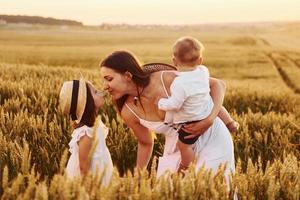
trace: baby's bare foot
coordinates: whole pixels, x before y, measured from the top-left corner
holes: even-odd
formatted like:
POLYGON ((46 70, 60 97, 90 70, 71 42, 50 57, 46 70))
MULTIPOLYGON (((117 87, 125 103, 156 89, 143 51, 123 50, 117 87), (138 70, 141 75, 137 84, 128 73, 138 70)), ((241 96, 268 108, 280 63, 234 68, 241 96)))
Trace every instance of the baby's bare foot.
POLYGON ((228 129, 231 133, 234 133, 238 131, 239 127, 239 123, 235 121, 232 121, 226 124, 226 125, 228 129))

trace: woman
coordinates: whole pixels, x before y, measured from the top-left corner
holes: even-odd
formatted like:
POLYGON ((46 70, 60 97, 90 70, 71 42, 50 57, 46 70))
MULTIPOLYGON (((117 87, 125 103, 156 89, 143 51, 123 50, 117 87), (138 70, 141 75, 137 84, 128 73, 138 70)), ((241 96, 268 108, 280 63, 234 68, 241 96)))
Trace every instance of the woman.
MULTIPOLYGON (((160 158, 158 166, 158 176, 168 169, 175 171, 180 167, 180 153, 176 145, 178 136, 176 130, 164 124, 165 112, 159 110, 155 102, 162 97, 167 97, 170 92, 170 86, 176 75, 173 71, 159 71, 151 73, 147 73, 143 71, 138 61, 132 53, 124 51, 116 51, 104 59, 100 66, 101 75, 104 81, 104 88, 110 93, 116 104, 119 114, 124 121, 133 131, 138 141, 137 162, 137 168, 142 169, 148 165, 152 152, 154 142, 149 130, 159 133, 164 134, 166 138, 163 156, 160 158)), ((189 138, 199 135, 204 138, 205 143, 201 142, 196 142, 193 148, 196 155, 196 171, 205 163, 206 168, 210 168, 215 172, 218 168, 219 164, 227 162, 227 169, 225 173, 227 175, 234 170, 234 164, 233 143, 229 131, 223 123, 217 116, 222 105, 225 87, 223 83, 216 79, 210 78, 210 83, 211 95, 214 102, 214 106, 210 115, 206 119, 185 126, 184 130, 194 135, 186 136, 189 138)))

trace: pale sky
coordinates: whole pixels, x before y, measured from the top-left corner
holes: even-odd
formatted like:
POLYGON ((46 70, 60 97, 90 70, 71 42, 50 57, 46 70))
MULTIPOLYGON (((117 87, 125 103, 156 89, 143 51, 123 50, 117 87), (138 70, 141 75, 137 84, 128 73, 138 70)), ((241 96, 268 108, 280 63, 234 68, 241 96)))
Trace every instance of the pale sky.
POLYGON ((103 23, 117 23, 140 24, 196 24, 211 23, 234 22, 279 21, 287 21, 300 20, 300 0, 0 0, 0 14, 23 15, 29 15, 76 20, 82 22, 86 25, 99 25, 103 23))

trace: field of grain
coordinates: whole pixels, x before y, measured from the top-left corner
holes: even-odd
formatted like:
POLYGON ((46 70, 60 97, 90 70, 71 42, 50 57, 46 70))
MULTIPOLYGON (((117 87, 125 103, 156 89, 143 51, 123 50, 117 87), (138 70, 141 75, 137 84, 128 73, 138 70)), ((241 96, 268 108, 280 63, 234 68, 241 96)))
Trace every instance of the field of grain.
POLYGON ((1 199, 158 199, 232 199, 236 187, 239 199, 300 199, 300 193, 300 71, 300 30, 291 27, 300 27, 296 24, 221 25, 207 26, 196 29, 189 27, 176 30, 172 29, 102 30, 92 27, 63 29, 53 26, 33 26, 27 27, 12 25, 0 25, 0 195, 1 199), (184 178, 177 175, 159 179, 155 178, 157 157, 162 154, 164 138, 158 135, 155 141, 152 164, 140 177, 134 169, 137 144, 133 135, 116 114, 109 98, 99 113, 110 128, 107 144, 116 167, 112 182, 108 188, 100 188, 101 178, 89 176, 75 181, 68 181, 64 175, 64 169, 68 155, 67 149, 71 131, 69 120, 58 111, 58 94, 63 81, 79 78, 81 73, 101 89, 100 74, 98 64, 107 54, 115 50, 126 49, 135 53, 142 62, 160 62, 171 63, 171 47, 176 38, 189 34, 199 39, 205 45, 204 63, 209 69, 212 77, 216 77, 225 81, 227 87, 224 105, 241 126, 240 131, 232 135, 234 142, 237 171, 232 180, 231 190, 228 194, 221 171, 216 176, 202 169, 198 174, 191 173, 184 178))

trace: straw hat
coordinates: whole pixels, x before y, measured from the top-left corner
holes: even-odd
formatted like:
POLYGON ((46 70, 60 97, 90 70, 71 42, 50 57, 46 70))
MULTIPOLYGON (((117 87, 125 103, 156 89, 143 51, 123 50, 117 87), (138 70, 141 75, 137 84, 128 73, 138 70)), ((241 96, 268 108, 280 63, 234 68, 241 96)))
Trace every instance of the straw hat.
POLYGON ((174 66, 168 64, 162 63, 147 63, 149 64, 144 64, 143 67, 143 71, 147 73, 151 73, 159 71, 173 70, 177 71, 177 68, 174 66))
POLYGON ((79 80, 67 81, 63 83, 60 93, 59 100, 60 109, 61 109, 63 113, 70 115, 72 120, 78 123, 80 122, 85 109, 87 98, 87 92, 86 81, 82 79, 79 80))

